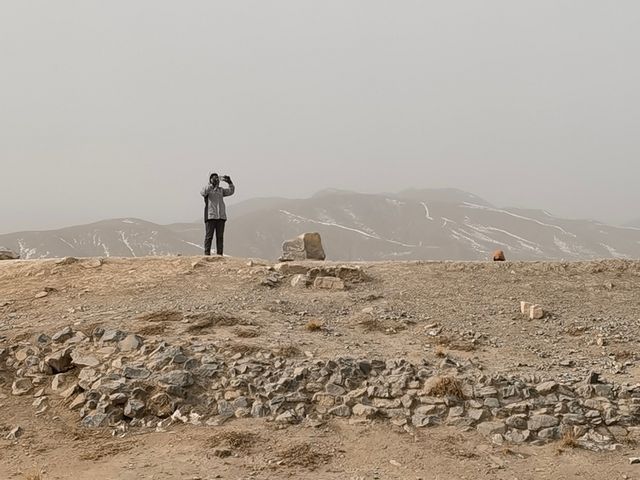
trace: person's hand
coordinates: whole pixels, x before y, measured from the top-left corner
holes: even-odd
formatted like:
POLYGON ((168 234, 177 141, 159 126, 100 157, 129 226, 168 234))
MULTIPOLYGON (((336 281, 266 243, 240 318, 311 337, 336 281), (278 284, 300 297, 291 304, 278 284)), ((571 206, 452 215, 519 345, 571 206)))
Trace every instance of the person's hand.
POLYGON ((227 183, 231 183, 231 179, 230 176, 226 175, 224 176, 223 177, 223 181, 225 181, 227 183))

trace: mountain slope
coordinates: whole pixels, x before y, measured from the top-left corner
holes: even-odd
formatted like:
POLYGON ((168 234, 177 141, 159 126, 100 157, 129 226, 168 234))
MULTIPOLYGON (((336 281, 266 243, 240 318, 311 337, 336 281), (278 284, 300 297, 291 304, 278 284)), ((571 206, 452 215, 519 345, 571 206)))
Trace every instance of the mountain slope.
MULTIPOLYGON (((502 249, 509 260, 581 260, 601 258, 640 258, 640 229, 609 226, 595 221, 562 219, 540 210, 498 208, 477 196, 454 189, 433 189, 429 190, 410 190, 395 194, 365 194, 335 190, 326 190, 308 199, 261 199, 242 203, 234 212, 231 208, 225 241, 227 254, 272 259, 279 256, 282 242, 303 232, 314 231, 321 233, 328 258, 338 260, 480 260, 489 258, 494 249, 502 249)), ((163 226, 135 219, 118 219, 46 232, 23 232, 0 236, 0 244, 19 251, 23 258, 74 256, 131 256, 177 254, 201 254, 204 233, 203 222, 181 223, 163 226)))

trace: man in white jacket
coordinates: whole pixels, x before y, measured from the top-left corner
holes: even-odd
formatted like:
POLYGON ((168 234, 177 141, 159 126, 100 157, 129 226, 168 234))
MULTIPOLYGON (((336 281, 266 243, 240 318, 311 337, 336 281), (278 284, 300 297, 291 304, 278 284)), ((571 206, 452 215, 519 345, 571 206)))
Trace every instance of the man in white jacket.
POLYGON ((204 198, 205 202, 204 218, 206 229, 204 248, 205 250, 205 255, 210 255, 213 236, 215 232, 216 240, 216 253, 223 256, 223 244, 225 223, 227 219, 226 214, 226 209, 224 201, 224 197, 233 195, 235 191, 235 187, 229 176, 226 175, 221 178, 229 186, 225 188, 220 187, 220 179, 217 173, 211 173, 209 179, 209 184, 202 189, 201 194, 204 198))

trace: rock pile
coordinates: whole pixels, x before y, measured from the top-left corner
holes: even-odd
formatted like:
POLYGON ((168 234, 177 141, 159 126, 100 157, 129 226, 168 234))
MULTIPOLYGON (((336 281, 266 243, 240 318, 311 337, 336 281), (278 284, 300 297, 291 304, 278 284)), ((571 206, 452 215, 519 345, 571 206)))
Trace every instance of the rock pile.
POLYGON ((438 366, 426 362, 414 364, 402 359, 337 358, 333 359, 287 358, 266 351, 247 355, 232 352, 217 344, 194 341, 180 345, 172 345, 160 339, 148 339, 116 329, 97 328, 89 335, 68 327, 50 336, 42 334, 30 342, 22 342, 0 351, 0 369, 12 375, 12 395, 33 395, 36 412, 41 415, 49 409, 50 399, 61 399, 68 408, 77 411, 84 427, 135 427, 162 428, 172 422, 217 425, 234 418, 255 417, 283 424, 305 423, 318 425, 332 417, 346 418, 351 422, 387 421, 407 431, 439 425, 454 425, 466 429, 475 429, 495 444, 543 443, 569 436, 579 445, 593 450, 614 449, 622 442, 640 437, 640 385, 617 385, 604 382, 594 372, 586 378, 563 383, 550 379, 497 376, 467 372, 448 357, 438 366))
POLYGON ((319 233, 304 233, 293 239, 284 242, 282 246, 283 252, 279 260, 282 261, 290 261, 317 260, 322 261, 326 258, 324 250, 322 246, 321 238, 319 233))
POLYGON ((19 259, 20 257, 18 254, 13 251, 9 249, 4 247, 0 247, 0 260, 10 260, 19 259))

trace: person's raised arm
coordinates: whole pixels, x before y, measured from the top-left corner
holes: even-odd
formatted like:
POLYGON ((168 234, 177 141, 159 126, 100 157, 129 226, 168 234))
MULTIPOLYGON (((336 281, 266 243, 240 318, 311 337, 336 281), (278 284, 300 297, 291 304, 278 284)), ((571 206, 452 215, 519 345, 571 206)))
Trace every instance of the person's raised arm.
POLYGON ((230 196, 234 194, 235 190, 235 186, 229 176, 226 176, 222 179, 228 184, 228 188, 223 188, 223 196, 230 196))

